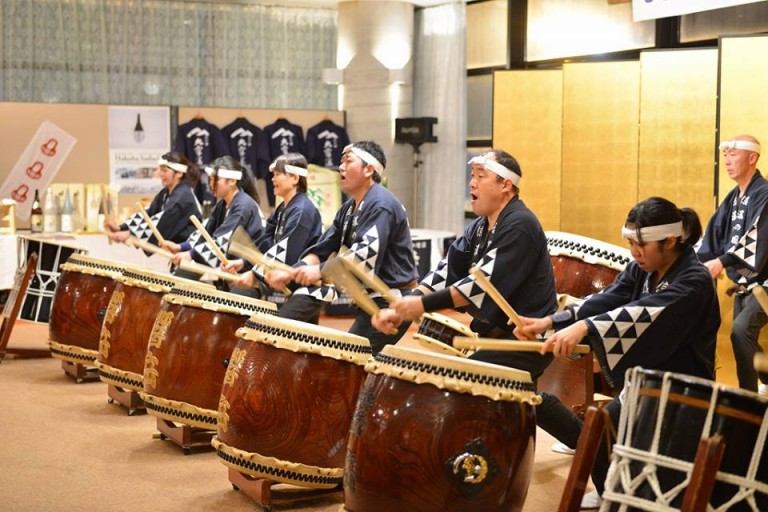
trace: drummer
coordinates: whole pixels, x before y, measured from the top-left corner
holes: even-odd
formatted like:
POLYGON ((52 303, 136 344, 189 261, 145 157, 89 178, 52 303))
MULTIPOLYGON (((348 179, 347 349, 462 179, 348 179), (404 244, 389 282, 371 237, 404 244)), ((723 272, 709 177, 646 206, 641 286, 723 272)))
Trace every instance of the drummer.
MULTIPOLYGON (((157 171, 163 188, 154 198, 146 211, 164 239, 179 243, 184 241, 195 230, 189 219, 190 215, 201 216, 201 210, 191 186, 199 180, 199 169, 182 154, 172 150, 159 158, 157 171)), ((157 244, 157 240, 147 225, 143 215, 136 213, 123 224, 117 225, 113 220, 105 220, 104 226, 110 239, 117 242, 124 242, 132 235, 150 243, 157 244)))
MULTIPOLYGON (((221 251, 226 255, 230 237, 235 229, 241 225, 252 239, 259 239, 263 233, 263 218, 258 203, 258 197, 251 171, 229 155, 217 159, 205 168, 211 189, 218 201, 214 207, 204 227, 221 251)), ((195 261, 217 269, 221 262, 206 240, 195 230, 186 240, 180 243, 167 240, 162 246, 175 254, 173 263, 177 265, 184 261, 195 261)), ((199 279, 200 275, 178 268, 174 275, 195 280, 199 279)))
MULTIPOLYGON (((691 208, 680 209, 668 200, 655 196, 639 203, 630 210, 621 235, 628 240, 634 261, 602 292, 569 306, 562 312, 539 318, 522 318, 525 328, 515 328, 515 335, 521 339, 530 339, 554 327, 558 331, 544 342, 541 353, 551 350, 557 357, 570 356, 578 343, 585 342, 590 345, 610 386, 621 386, 627 369, 640 365, 644 368, 681 373, 714 380, 714 363, 717 331, 720 324, 720 313, 716 290, 706 267, 698 261, 692 246, 701 238, 702 230, 698 215, 691 208)), ((598 492, 584 496, 583 508, 596 508, 599 504, 609 463, 605 447, 601 447, 591 476, 598 492)), ((623 395, 621 394, 606 406, 614 426, 618 425, 623 395)))
MULTIPOLYGON (((280 289, 292 280, 302 286, 286 301, 286 305, 298 320, 308 321, 321 311, 325 302, 332 302, 336 296, 332 288, 313 286, 322 278, 321 267, 333 253, 340 251, 342 247, 349 247, 351 252, 360 256, 367 266, 396 294, 404 294, 415 288, 417 275, 406 211, 394 195, 380 184, 386 164, 385 153, 378 143, 371 141, 359 141, 344 147, 340 168, 341 190, 351 197, 339 209, 332 224, 323 234, 317 243, 308 248, 292 272, 273 271, 267 274, 267 281, 273 289, 280 289)), ((371 317, 360 309, 349 332, 368 338, 375 355, 387 344, 395 343, 405 332, 409 324, 405 323, 385 334, 377 331, 371 324, 371 317)), ((380 296, 373 299, 381 308, 387 304, 380 296)))
MULTIPOLYGON (((290 266, 296 263, 303 252, 310 246, 317 242, 322 232, 322 221, 319 211, 307 195, 307 160, 302 154, 290 153, 278 157, 269 167, 275 194, 282 199, 282 203, 270 215, 263 233, 256 243, 260 251, 268 258, 290 266)), ((265 282, 265 269, 259 264, 241 274, 240 279, 232 284, 240 287, 251 288, 265 282)), ((242 259, 236 259, 221 267, 227 272, 239 272, 245 264, 242 259)), ((295 314, 290 309, 290 305, 283 303, 280 307, 282 317, 295 318, 295 314)), ((319 312, 308 321, 317 324, 319 320, 319 312)))
MULTIPOLYGON (((417 320, 423 313, 448 309, 466 310, 473 318, 469 328, 483 337, 514 340, 512 328, 507 325, 507 317, 491 297, 484 293, 469 271, 472 266, 478 266, 515 310, 523 315, 542 316, 556 312, 555 280, 545 235, 539 221, 519 197, 522 172, 515 158, 503 150, 493 149, 471 159, 470 195, 473 212, 478 216, 450 247, 444 260, 422 280, 414 296, 406 297, 393 303, 374 318, 374 326, 388 333, 403 321, 417 320)), ((569 409, 553 395, 541 392, 542 404, 537 407, 537 423, 566 446, 575 447, 579 436, 564 436, 579 425, 575 423, 569 429, 565 424, 574 419, 569 409)), ((520 352, 481 350, 473 354, 470 358, 528 371, 535 382, 552 360, 552 354, 541 355, 534 352, 520 352)))

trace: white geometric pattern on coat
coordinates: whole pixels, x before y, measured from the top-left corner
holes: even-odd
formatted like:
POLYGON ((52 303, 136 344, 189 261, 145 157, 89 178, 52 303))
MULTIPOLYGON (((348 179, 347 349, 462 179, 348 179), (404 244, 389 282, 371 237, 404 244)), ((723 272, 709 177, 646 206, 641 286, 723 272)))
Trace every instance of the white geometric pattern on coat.
MULTIPOLYGON (((477 284, 473 276, 469 275, 454 284, 457 290, 479 310, 481 307, 486 295, 482 288, 477 284)), ((487 278, 490 280, 494 269, 497 251, 497 247, 486 253, 480 260, 477 265, 487 278)))
MULTIPOLYGON (((220 264, 220 262, 213 250, 204 238, 200 237, 199 236, 198 243, 192 247, 204 260, 210 267, 217 268, 220 264)), ((225 255, 228 251, 229 241, 233 232, 232 230, 213 239, 216 244, 225 255)))
POLYGON ((603 340, 608 365, 612 370, 621 359, 632 347, 636 341, 665 308, 659 307, 630 306, 616 309, 593 318, 592 322, 603 340))
POLYGON ((758 232, 758 227, 759 216, 746 234, 741 238, 739 240, 733 250, 733 254, 739 258, 752 268, 755 269, 755 260, 758 232))
POLYGON ((447 258, 443 258, 437 266, 437 268, 426 275, 420 283, 424 285, 433 291, 438 291, 445 288, 448 274, 447 262, 447 258))
MULTIPOLYGON (((130 232, 139 239, 143 241, 147 241, 153 233, 152 232, 141 213, 137 212, 126 223, 130 232)), ((152 222, 156 226, 162 216, 163 212, 161 211, 150 217, 152 222)))
POLYGON ((323 285, 319 287, 303 287, 299 288, 292 293, 295 295, 308 295, 316 299, 325 302, 330 303, 338 298, 338 293, 334 285, 323 285))
POLYGON ((362 237, 362 241, 352 244, 348 254, 354 254, 358 260, 364 263, 368 272, 373 274, 375 267, 379 251, 379 234, 376 226, 372 226, 362 237))
MULTIPOLYGON (((284 238, 267 250, 264 254, 265 258, 277 261, 281 263, 285 263, 286 259, 288 238, 284 238)), ((255 265, 254 268, 255 273, 261 278, 265 278, 265 269, 260 265, 255 265)))

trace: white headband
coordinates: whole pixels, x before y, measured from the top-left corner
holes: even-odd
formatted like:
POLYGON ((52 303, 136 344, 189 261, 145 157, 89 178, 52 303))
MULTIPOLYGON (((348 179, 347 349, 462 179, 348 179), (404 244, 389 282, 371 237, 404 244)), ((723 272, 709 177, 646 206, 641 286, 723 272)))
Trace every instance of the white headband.
POLYGON ((159 166, 164 166, 169 168, 177 172, 183 173, 187 173, 188 166, 181 163, 172 162, 168 161, 161 157, 159 157, 157 164, 159 166))
POLYGON ((514 185, 518 186, 521 179, 520 175, 512 171, 500 163, 485 156, 475 156, 467 163, 470 165, 481 165, 487 170, 501 176, 502 178, 511 180, 514 185))
POLYGON ((756 152, 759 154, 761 153, 761 147, 759 143, 749 141, 739 140, 731 140, 723 142, 719 145, 719 150, 738 149, 756 152))
MULTIPOLYGON (((679 237, 683 235, 683 226, 682 221, 675 222, 677 223, 644 227, 639 230, 641 238, 643 242, 658 241, 664 240, 669 237, 679 237)), ((623 225, 622 230, 622 237, 639 242, 636 229, 630 229, 623 225)))
POLYGON ((372 155, 368 152, 351 144, 344 148, 342 153, 344 154, 348 152, 351 152, 355 154, 362 160, 368 164, 373 166, 375 170, 380 174, 378 175, 383 175, 384 171, 384 166, 372 155))
POLYGON ((239 180, 243 177, 242 171, 223 168, 215 169, 212 167, 209 166, 205 167, 205 171, 208 176, 215 176, 227 179, 232 179, 239 180))
MULTIPOLYGON (((307 169, 300 167, 288 164, 283 164, 284 172, 285 172, 305 177, 308 176, 307 169)), ((276 164, 274 161, 269 167, 270 172, 274 173, 276 168, 276 164)))

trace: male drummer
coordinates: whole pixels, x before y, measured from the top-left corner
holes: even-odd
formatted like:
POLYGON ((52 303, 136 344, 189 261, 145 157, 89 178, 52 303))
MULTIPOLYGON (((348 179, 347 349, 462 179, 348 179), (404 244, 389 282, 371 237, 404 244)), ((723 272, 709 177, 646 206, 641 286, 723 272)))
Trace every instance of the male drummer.
MULTIPOLYGON (((372 141, 360 141, 347 146, 343 151, 340 168, 341 190, 350 196, 337 213, 332 224, 317 243, 307 249, 292 272, 271 271, 265 277, 271 288, 280 289, 292 280, 304 287, 295 291, 280 310, 281 317, 290 312, 290 318, 307 321, 319 313, 325 302, 332 302, 336 293, 313 285, 322 279, 322 267, 331 255, 347 247, 397 295, 415 288, 417 275, 406 210, 393 194, 380 185, 386 165, 386 158, 380 145, 372 141)), ((387 344, 395 343, 405 332, 409 324, 404 322, 398 329, 391 329, 385 334, 373 328, 368 314, 360 309, 349 332, 368 338, 375 355, 387 344)), ((380 308, 387 305, 383 298, 371 295, 380 308)))
MULTIPOLYGON (((729 177, 738 185, 727 195, 709 222, 697 254, 715 279, 724 271, 735 284, 729 290, 729 295, 734 292, 733 323, 731 338, 736 364, 739 387, 768 395, 768 381, 764 380, 758 388, 758 375, 753 365, 754 354, 763 350, 757 341, 761 330, 768 322, 768 318, 752 293, 755 287, 765 286, 768 281, 768 224, 765 213, 768 202, 768 182, 756 167, 762 149, 757 139, 750 135, 740 135, 720 145, 729 177)), ((768 378, 764 373, 760 378, 768 378)))
MULTIPOLYGON (((478 267, 518 313, 525 316, 546 316, 556 311, 555 281, 545 235, 539 221, 518 196, 522 172, 516 159, 503 150, 493 149, 470 160, 471 169, 470 194, 473 211, 478 217, 450 247, 445 259, 422 280, 415 293, 422 296, 409 296, 394 302, 374 318, 374 326, 385 332, 391 332, 403 321, 416 321, 423 313, 448 309, 464 309, 474 318, 469 327, 482 337, 514 340, 513 328, 507 325, 508 318, 494 301, 483 291, 469 271, 472 266, 478 267)), ((543 402, 537 409, 537 419, 540 426, 569 447, 576 447, 578 436, 568 437, 564 434, 572 431, 573 414, 554 396, 542 393, 543 402)), ((470 358, 528 371, 535 382, 552 360, 552 356, 529 352, 480 350, 470 358)))

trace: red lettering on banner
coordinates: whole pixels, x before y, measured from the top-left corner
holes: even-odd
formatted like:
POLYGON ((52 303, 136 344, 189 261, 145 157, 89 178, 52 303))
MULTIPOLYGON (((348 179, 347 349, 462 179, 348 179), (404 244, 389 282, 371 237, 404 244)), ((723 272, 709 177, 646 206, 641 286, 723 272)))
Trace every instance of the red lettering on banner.
POLYGON ((45 143, 40 148, 42 153, 47 156, 54 156, 56 153, 56 149, 58 145, 57 139, 51 138, 45 143))
POLYGON ((43 162, 37 161, 26 169, 26 174, 31 178, 36 180, 41 178, 44 167, 43 162))
POLYGON ((26 201, 29 190, 28 186, 24 184, 21 185, 11 193, 12 198, 16 201, 22 203, 26 201))

